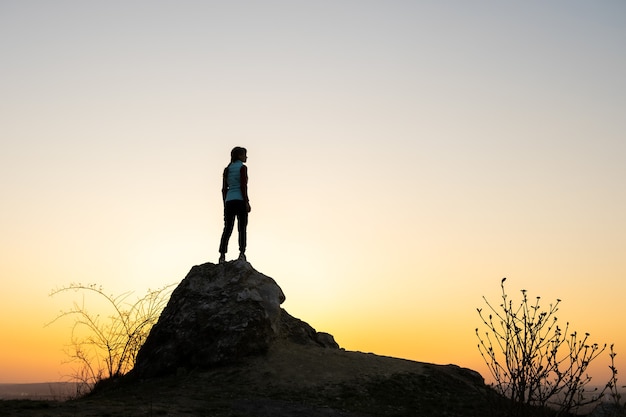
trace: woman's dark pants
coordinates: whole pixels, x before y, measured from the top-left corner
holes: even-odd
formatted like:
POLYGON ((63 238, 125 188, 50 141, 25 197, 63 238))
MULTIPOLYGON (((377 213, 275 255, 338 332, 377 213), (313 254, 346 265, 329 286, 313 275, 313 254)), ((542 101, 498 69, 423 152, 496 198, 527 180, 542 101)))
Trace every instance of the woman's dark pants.
POLYGON ((238 237, 239 249, 241 253, 245 253, 247 236, 246 231, 248 220, 247 204, 242 200, 231 200, 225 202, 224 211, 224 228, 220 244, 219 252, 223 254, 227 253, 228 243, 229 240, 233 231, 235 219, 237 217, 238 233, 238 237))

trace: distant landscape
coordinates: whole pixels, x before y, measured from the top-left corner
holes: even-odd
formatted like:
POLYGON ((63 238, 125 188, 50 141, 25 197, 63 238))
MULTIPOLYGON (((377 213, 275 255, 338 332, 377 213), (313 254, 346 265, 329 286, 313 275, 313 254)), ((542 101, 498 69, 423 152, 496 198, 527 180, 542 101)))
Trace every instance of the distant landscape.
POLYGON ((35 400, 66 400, 76 396, 77 388, 77 384, 72 382, 50 382, 46 383, 0 384, 0 400, 22 399, 35 400))

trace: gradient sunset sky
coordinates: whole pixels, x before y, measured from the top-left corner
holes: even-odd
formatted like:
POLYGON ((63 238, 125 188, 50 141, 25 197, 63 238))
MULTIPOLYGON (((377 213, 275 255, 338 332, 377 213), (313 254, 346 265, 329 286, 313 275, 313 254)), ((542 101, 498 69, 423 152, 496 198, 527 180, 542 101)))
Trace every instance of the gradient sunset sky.
MULTIPOLYGON (((546 302, 563 299, 558 318, 599 343, 616 343, 618 370, 626 374, 626 8, 624 0, 484 1, 398 1, 338 0, 294 1, 0 1, 0 382, 58 381, 69 372, 63 351, 70 338, 70 320, 43 327, 80 294, 49 298, 50 290, 74 282, 101 284, 111 294, 133 291, 137 294, 182 280, 193 265, 216 261, 222 224, 221 174, 233 146, 247 147, 251 209, 247 258, 255 269, 274 278, 286 294, 285 310, 321 331, 330 332, 345 349, 476 369, 487 377, 474 334, 483 295, 497 304, 502 276, 512 298, 523 288, 546 302)), ((607 373, 608 357, 597 359, 598 378, 607 373)), ((237 257, 236 238, 232 238, 228 258, 237 257)))

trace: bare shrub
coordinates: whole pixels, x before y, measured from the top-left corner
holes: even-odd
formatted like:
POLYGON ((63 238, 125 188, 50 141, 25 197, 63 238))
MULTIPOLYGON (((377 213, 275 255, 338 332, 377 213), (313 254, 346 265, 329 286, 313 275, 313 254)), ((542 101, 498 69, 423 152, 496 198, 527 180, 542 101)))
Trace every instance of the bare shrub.
POLYGON ((71 341, 66 351, 69 362, 79 364, 70 377, 79 383, 78 394, 83 394, 91 390, 96 383, 104 379, 117 377, 125 374, 134 367, 137 354, 166 304, 174 284, 168 285, 156 290, 150 290, 142 297, 133 302, 128 301, 131 291, 117 296, 106 294, 102 286, 92 285, 74 284, 51 291, 50 296, 69 291, 80 292, 83 296, 81 304, 74 301, 71 309, 62 311, 48 325, 66 317, 72 317, 74 321, 71 332, 71 341), (89 293, 96 296, 99 300, 104 302, 108 315, 88 312, 84 296, 89 293))
MULTIPOLYGON (((606 344, 600 345, 589 341, 590 334, 586 333, 582 337, 575 331, 570 331, 568 322, 563 329, 558 324, 556 314, 561 300, 558 299, 546 309, 541 309, 539 296, 533 302, 529 301, 526 290, 522 290, 522 300, 518 305, 508 298, 504 286, 505 278, 501 280, 502 296, 502 303, 496 307, 483 297, 489 310, 477 309, 479 315, 487 329, 486 333, 480 333, 476 327, 476 334, 479 340, 478 348, 489 369, 494 381, 492 385, 497 392, 510 399, 518 414, 537 413, 536 407, 555 410, 557 415, 564 415, 577 410, 581 407, 598 401, 611 386, 615 387, 617 371, 614 366, 610 366, 613 376, 603 390, 585 390, 592 378, 587 373, 588 365, 606 350, 606 344)), ((612 345, 610 354, 614 355, 612 345)))

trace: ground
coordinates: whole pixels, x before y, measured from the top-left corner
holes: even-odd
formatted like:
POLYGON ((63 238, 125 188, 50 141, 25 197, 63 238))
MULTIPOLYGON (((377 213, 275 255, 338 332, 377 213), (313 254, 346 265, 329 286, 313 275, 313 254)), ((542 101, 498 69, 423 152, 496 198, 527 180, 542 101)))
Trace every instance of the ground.
POLYGON ((364 353, 300 345, 284 341, 273 344, 267 354, 246 359, 238 363, 204 371, 180 371, 178 375, 144 380, 127 380, 115 381, 86 397, 63 402, 27 401, 0 401, 0 415, 9 417, 114 416, 143 417, 152 416, 273 417, 357 417, 380 416, 494 416, 493 396, 482 383, 482 378, 476 372, 451 365, 441 366, 364 353))

